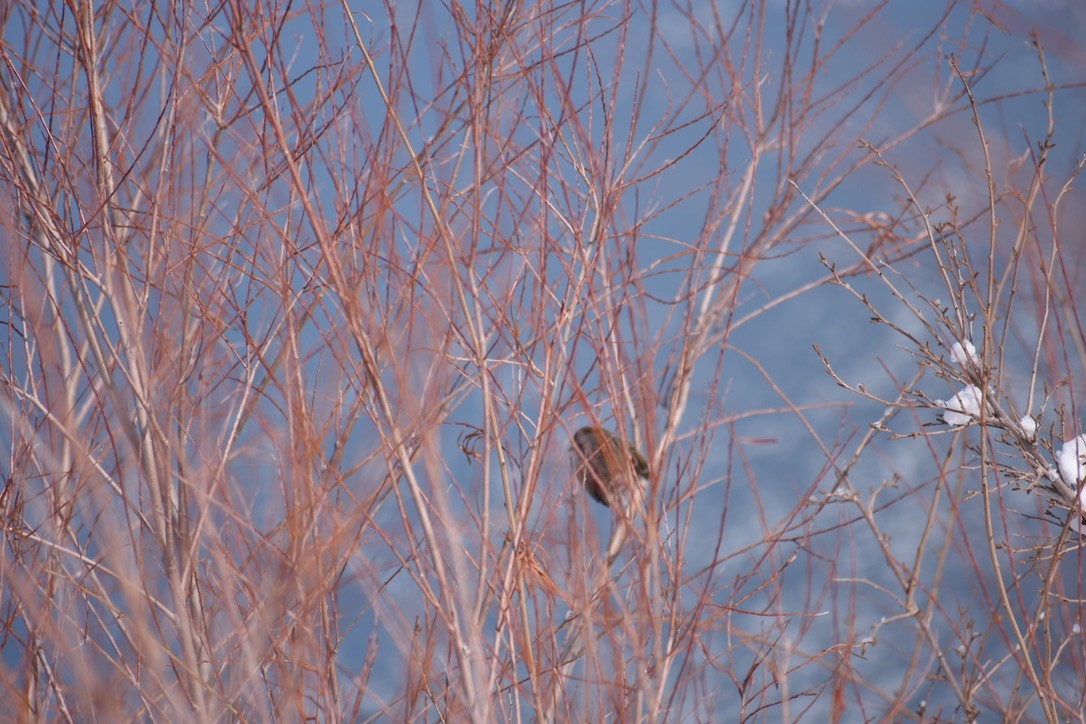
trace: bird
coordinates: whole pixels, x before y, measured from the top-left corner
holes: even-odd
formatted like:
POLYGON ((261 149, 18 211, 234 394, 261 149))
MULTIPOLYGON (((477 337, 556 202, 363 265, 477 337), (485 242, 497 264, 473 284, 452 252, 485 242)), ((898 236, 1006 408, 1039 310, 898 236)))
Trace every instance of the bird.
POLYGON ((592 498, 608 507, 633 485, 628 476, 632 473, 636 475, 639 483, 649 478, 649 467, 643 455, 634 447, 603 428, 586 425, 574 433, 572 447, 577 478, 592 498))

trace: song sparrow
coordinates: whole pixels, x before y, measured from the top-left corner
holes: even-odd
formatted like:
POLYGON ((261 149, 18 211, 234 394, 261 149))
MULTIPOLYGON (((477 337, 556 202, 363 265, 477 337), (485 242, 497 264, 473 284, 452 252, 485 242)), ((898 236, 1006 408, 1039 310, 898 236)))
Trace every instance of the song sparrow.
POLYGON ((621 440, 612 433, 599 427, 586 426, 576 431, 573 437, 574 462, 577 477, 592 498, 610 508, 611 501, 622 495, 634 482, 630 480, 631 471, 637 477, 636 482, 647 480, 649 473, 648 463, 637 449, 621 440))

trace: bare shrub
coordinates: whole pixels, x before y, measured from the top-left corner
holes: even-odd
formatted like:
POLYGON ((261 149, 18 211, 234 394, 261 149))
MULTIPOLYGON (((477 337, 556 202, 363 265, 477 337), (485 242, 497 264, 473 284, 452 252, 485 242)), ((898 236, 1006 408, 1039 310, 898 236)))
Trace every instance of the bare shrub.
POLYGON ((1050 79, 1039 61, 1022 87, 971 92, 1006 68, 1002 5, 953 4, 903 31, 890 3, 863 10, 808 4, 492 3, 280 5, 8 4, 0 79, 4 261, 3 408, 3 707, 24 719, 357 720, 735 720, 1013 717, 1067 719, 1082 710, 1081 568, 1076 486, 1059 475, 1056 447, 1077 431, 1085 344, 1075 302, 1082 255, 1059 232, 1078 225, 1077 162, 1052 171, 1058 104, 1082 90, 1050 79), (649 472, 643 489, 605 510, 574 485, 568 441, 583 426, 604 427, 637 450, 628 473, 649 472), (903 384, 891 358, 879 388, 855 380, 875 364, 839 365, 840 325, 794 326, 814 309, 871 317, 890 334, 856 333, 874 361, 878 344, 899 345, 916 376, 903 384), (1001 133, 994 161, 987 119, 1024 102, 1049 109, 1048 132, 1001 133), (982 193, 930 201, 950 167, 970 169, 982 193), (800 333, 811 332, 846 397, 838 397, 800 333), (976 355, 958 363, 950 348, 969 339, 976 355), (947 413, 964 425, 924 426, 947 413))

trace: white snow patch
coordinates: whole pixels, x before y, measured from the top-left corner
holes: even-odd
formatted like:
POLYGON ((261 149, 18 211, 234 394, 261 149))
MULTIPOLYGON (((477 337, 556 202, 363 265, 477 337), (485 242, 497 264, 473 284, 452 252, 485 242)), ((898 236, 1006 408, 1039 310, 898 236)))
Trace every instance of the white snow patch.
POLYGON ((1056 460, 1061 477, 1067 485, 1077 489, 1079 482, 1086 478, 1086 433, 1068 441, 1063 445, 1058 454, 1056 460))
POLYGON ((960 366, 965 367, 969 361, 978 366, 975 347, 968 339, 962 342, 956 341, 950 349, 951 358, 960 366))
POLYGON ((973 385, 968 385, 956 393, 953 398, 946 400, 937 400, 936 404, 945 409, 943 417, 946 424, 957 427, 967 424, 980 415, 980 407, 983 395, 980 389, 973 385))

